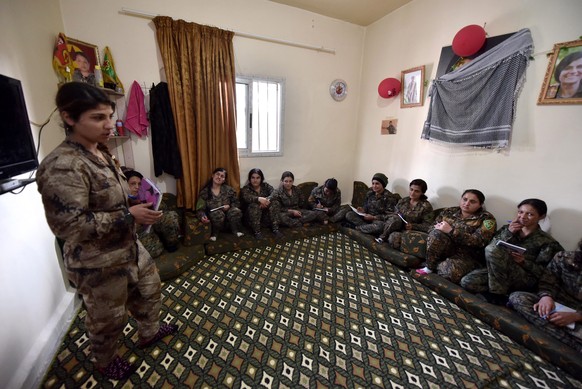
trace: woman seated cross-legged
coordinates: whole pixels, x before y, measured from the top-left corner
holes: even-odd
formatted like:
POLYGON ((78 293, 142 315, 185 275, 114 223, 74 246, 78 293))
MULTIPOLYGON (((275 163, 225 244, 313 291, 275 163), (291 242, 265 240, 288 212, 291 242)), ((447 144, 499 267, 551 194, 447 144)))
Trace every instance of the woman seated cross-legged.
POLYGON ((555 239, 541 229, 538 222, 546 216, 547 206, 544 201, 537 199, 526 199, 519 204, 515 220, 504 226, 496 233, 493 239, 485 249, 485 256, 487 268, 474 270, 461 279, 461 286, 467 290, 476 293, 481 293, 491 304, 506 305, 509 292, 516 291, 530 291, 534 289, 546 267, 556 253, 565 250, 555 239), (501 240, 526 249, 523 253, 496 245, 501 240))
POLYGON ((427 190, 427 185, 425 181, 421 179, 415 179, 410 182, 409 187, 409 195, 398 202, 395 208, 395 213, 391 215, 386 219, 382 234, 376 240, 379 244, 389 240, 391 233, 406 230, 414 230, 426 232, 430 229, 431 225, 427 218, 433 210, 432 206, 428 200, 425 194, 427 190))
POLYGON ((285 171, 281 177, 281 182, 279 188, 273 192, 273 201, 278 201, 280 224, 289 227, 300 227, 305 224, 317 221, 328 224, 328 216, 324 212, 302 209, 300 207, 304 202, 304 198, 302 193, 294 184, 294 177, 293 173, 289 171, 285 171))
POLYGON ((200 192, 196 207, 199 219, 204 223, 211 223, 211 241, 216 241, 219 232, 225 229, 226 224, 230 225, 231 232, 239 238, 245 234, 241 232, 242 224, 242 212, 239 207, 239 200, 237 194, 234 189, 225 183, 227 178, 227 171, 223 168, 216 168, 213 173, 212 176, 200 192))
POLYGON ((243 218, 253 231, 257 240, 263 237, 261 233, 261 227, 266 226, 270 227, 277 238, 282 236, 279 230, 279 216, 278 203, 272 200, 274 189, 270 184, 264 182, 264 175, 261 169, 254 168, 249 171, 247 183, 241 188, 241 200, 243 211, 243 218))
POLYGON ((341 208, 341 192, 338 186, 338 181, 334 178, 330 178, 325 181, 324 185, 319 186, 313 189, 308 199, 308 203, 312 209, 319 212, 323 212, 329 217, 329 221, 335 223, 340 221, 344 218, 347 211, 341 208))
POLYGON ((483 249, 492 238, 496 230, 496 221, 494 216, 483 209, 485 197, 481 191, 474 189, 468 189, 463 192, 459 207, 446 208, 437 217, 434 225, 427 238, 427 251, 426 268, 416 270, 419 274, 425 274, 437 271, 440 276, 458 284, 463 276, 474 270, 485 266, 483 249))
POLYGON ((557 253, 547 266, 539 280, 537 287, 537 294, 533 293, 520 291, 511 293, 508 305, 529 321, 576 350, 577 352, 582 353, 582 295, 580 291, 582 291, 582 240, 575 251, 564 251, 557 253))
POLYGON ((393 214, 396 205, 399 198, 384 188, 388 185, 388 177, 382 173, 377 173, 373 176, 371 189, 367 193, 365 198, 363 207, 357 207, 358 212, 350 211, 345 216, 349 226, 355 226, 356 230, 369 234, 378 234, 383 231, 384 223, 389 216, 393 214))

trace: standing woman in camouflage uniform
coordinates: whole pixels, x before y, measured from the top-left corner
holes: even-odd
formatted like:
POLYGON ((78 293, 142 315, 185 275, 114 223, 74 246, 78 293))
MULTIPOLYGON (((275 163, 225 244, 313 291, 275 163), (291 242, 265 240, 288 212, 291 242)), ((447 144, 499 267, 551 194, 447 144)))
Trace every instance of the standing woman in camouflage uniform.
POLYGON ((382 173, 376 173, 373 177, 371 190, 368 191, 365 198, 363 207, 358 207, 357 210, 365 215, 359 215, 353 211, 349 211, 346 215, 346 220, 354 225, 356 230, 369 234, 377 234, 382 233, 385 221, 394 211, 395 206, 399 200, 399 196, 394 195, 389 191, 385 189, 388 183, 388 177, 382 173))
POLYGON ((474 270, 462 278, 461 286, 472 293, 482 293, 490 303, 503 305, 507 303, 508 292, 520 290, 533 290, 546 267, 556 253, 565 249, 552 237, 541 229, 538 222, 546 216, 547 206, 545 202, 539 199, 526 199, 519 204, 516 218, 497 232, 491 242, 485 249, 485 256, 487 268, 474 270), (527 250, 522 254, 496 245, 501 240, 524 248, 527 250))
POLYGON ((219 232, 224 230, 227 221, 231 229, 232 233, 239 237, 245 234, 241 232, 242 224, 242 212, 240 209, 238 196, 234 189, 225 183, 227 178, 227 170, 219 167, 214 170, 210 179, 200 192, 196 207, 199 219, 204 223, 211 223, 211 241, 216 241, 219 232))
POLYGON ((421 179, 413 179, 409 185, 409 195, 398 202, 395 208, 395 213, 387 218, 382 234, 374 240, 379 243, 389 240, 390 235, 394 232, 406 230, 414 230, 426 232, 430 229, 431 224, 427 219, 430 215, 433 209, 425 194, 427 190, 427 183, 421 179))
POLYGON ((243 212, 243 217, 251 227, 257 239, 261 239, 263 237, 261 233, 261 226, 271 226, 272 230, 276 237, 283 235, 279 232, 279 216, 277 206, 277 202, 272 202, 271 199, 274 189, 270 184, 264 182, 264 175, 261 169, 255 167, 249 171, 247 182, 241 190, 241 196, 243 212))
POLYGON ((299 208, 304 202, 304 198, 302 193, 294 184, 294 177, 293 173, 289 171, 285 171, 282 175, 280 185, 278 189, 274 191, 273 197, 273 201, 278 202, 279 212, 279 216, 281 224, 288 227, 300 227, 304 224, 316 221, 320 221, 327 225, 328 222, 326 213, 299 208))
POLYGON ((338 181, 334 178, 330 178, 325 181, 324 185, 322 185, 313 189, 308 199, 308 203, 311 208, 316 211, 325 213, 329 218, 330 221, 334 223, 338 222, 344 218, 349 208, 345 209, 341 209, 341 192, 338 186, 338 181))
POLYGON ((453 207, 444 209, 436 219, 434 225, 427 238, 427 253, 426 268, 416 270, 421 274, 438 271, 439 275, 457 284, 460 282, 461 278, 471 271, 484 266, 484 248, 491 240, 496 230, 496 221, 494 216, 482 208, 486 197, 481 191, 474 189, 468 189, 463 192, 459 207, 453 207))
POLYGON ((557 253, 547 266, 538 283, 537 294, 528 292, 513 292, 509 297, 509 306, 529 321, 582 354, 582 240, 575 251, 564 251, 557 253), (557 302, 573 310, 569 311, 557 309, 557 302))
POLYGON ((113 380, 125 380, 137 368, 118 355, 120 337, 127 323, 129 310, 138 323, 139 347, 146 347, 177 330, 177 325, 159 324, 161 301, 160 278, 154 261, 136 238, 136 224, 153 224, 161 218, 161 212, 149 209, 151 204, 128 205, 128 185, 105 145, 112 133, 114 126, 113 114, 115 105, 102 90, 85 83, 71 82, 61 86, 56 97, 56 104, 64 124, 66 139, 42 161, 37 173, 38 189, 42 197, 48 224, 54 234, 64 241, 63 258, 68 279, 82 296, 86 311, 85 326, 91 346, 91 358, 100 373, 113 380))

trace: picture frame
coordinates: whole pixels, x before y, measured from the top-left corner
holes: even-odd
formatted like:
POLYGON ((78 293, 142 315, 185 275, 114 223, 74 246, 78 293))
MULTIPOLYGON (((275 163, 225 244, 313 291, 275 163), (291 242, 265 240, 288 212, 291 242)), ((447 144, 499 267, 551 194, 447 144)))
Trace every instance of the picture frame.
POLYGON ((425 66, 423 65, 417 67, 405 70, 401 72, 401 84, 403 88, 400 98, 400 108, 406 108, 422 106, 424 102, 424 78, 425 66))
POLYGON ((72 80, 86 82, 96 86, 94 72, 96 65, 100 65, 98 46, 72 38, 67 37, 67 47, 73 66, 72 72, 73 74, 72 80))
POLYGON ((548 55, 550 58, 540 93, 538 99, 538 105, 551 104, 582 104, 582 39, 572 41, 554 44, 552 52, 548 55))
POLYGON ((382 121, 380 134, 383 135, 397 135, 398 119, 393 117, 392 117, 382 121))

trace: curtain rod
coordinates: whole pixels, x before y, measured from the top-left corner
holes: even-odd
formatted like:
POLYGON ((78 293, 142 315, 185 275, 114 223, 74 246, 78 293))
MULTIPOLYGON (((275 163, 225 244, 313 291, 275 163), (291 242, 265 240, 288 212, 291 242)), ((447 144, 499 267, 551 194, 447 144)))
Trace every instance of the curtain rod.
MULTIPOLYGON (((284 40, 257 35, 241 32, 233 31, 236 37, 237 36, 258 40, 302 48, 331 54, 335 54, 335 49, 326 48, 322 46, 316 46, 310 45, 284 40)), ((161 15, 157 14, 154 14, 138 10, 122 7, 119 13, 134 16, 152 19, 161 15)))

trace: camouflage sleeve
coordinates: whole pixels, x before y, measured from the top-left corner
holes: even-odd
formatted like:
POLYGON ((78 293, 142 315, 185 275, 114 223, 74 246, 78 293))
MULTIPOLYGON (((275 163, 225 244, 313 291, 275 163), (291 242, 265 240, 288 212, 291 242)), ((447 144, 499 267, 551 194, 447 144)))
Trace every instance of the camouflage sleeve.
POLYGON ((422 219, 421 223, 413 223, 413 230, 421 231, 424 232, 428 232, 429 230, 434 224, 432 217, 433 208, 430 202, 424 199, 423 204, 423 208, 420 215, 422 219))
POLYGON ((562 271, 563 257, 564 252, 557 253, 544 270, 540 278, 538 286, 538 295, 540 298, 548 295, 554 299, 557 295, 559 285, 559 281, 562 279, 561 275, 562 271))
MULTIPOLYGON (((97 240, 108 236, 113 230, 123 228, 130 230, 129 226, 124 220, 126 207, 108 210, 94 211, 91 207, 89 196, 93 187, 100 183, 105 187, 116 183, 105 183, 108 179, 104 177, 95 178, 95 172, 91 171, 85 163, 75 161, 65 160, 61 161, 58 159, 43 172, 39 186, 44 204, 47 221, 54 234, 61 239, 79 242, 89 240, 97 240), (103 182, 95 182, 99 179, 103 182)), ((118 186, 120 184, 114 179, 118 186)))
POLYGON ((529 272, 533 274, 537 277, 541 277, 543 273, 547 266, 555 255, 557 253, 565 249, 556 241, 552 241, 542 247, 539 253, 536 258, 532 261, 525 261, 523 267, 529 272))
POLYGON ((308 203, 309 209, 314 209, 317 204, 317 198, 316 198, 318 187, 315 187, 311 192, 308 198, 308 203))
POLYGON ((456 228, 450 233, 452 240, 460 245, 468 247, 481 248, 485 247, 492 239, 496 231, 496 219, 490 214, 486 212, 481 217, 481 225, 477 228, 471 231, 456 228))
POLYGON ((231 207, 233 207, 240 208, 240 202, 236 192, 233 187, 227 186, 226 187, 228 195, 229 202, 231 207))
POLYGON ((259 196, 258 196, 256 192, 252 190, 249 186, 244 186, 241 190, 241 198, 243 203, 249 204, 256 203, 259 196))
POLYGON ((334 202, 329 208, 330 212, 333 214, 334 214, 339 211, 339 210, 341 207, 341 192, 339 188, 336 191, 336 195, 334 201, 334 202))

